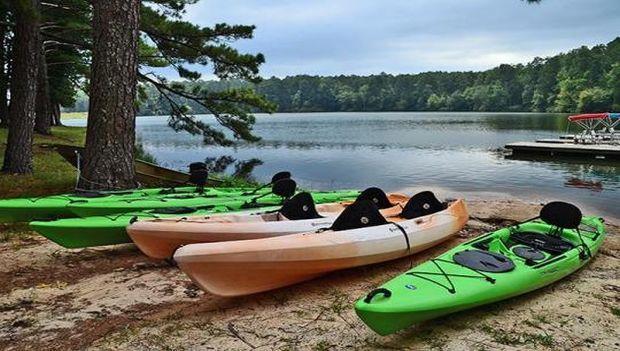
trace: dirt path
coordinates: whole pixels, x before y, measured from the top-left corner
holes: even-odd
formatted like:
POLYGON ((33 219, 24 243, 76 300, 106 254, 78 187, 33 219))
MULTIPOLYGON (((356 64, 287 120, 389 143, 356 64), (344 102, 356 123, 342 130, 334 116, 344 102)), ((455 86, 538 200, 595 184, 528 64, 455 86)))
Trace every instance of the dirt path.
MULTIPOLYGON (((428 322, 388 337, 379 337, 368 329, 355 315, 351 303, 388 278, 409 268, 409 259, 339 272, 305 283, 267 293, 241 298, 223 298, 203 293, 179 270, 165 262, 149 260, 131 245, 82 250, 66 250, 35 235, 0 244, 0 349, 13 350, 52 349, 92 349, 175 350, 232 349, 239 350, 306 349, 323 350, 348 348, 359 349, 430 349, 463 350, 582 349, 605 350, 620 349, 620 227, 610 224, 608 237, 600 253, 587 268, 562 281, 528 295, 428 322)), ((534 216, 538 211, 538 206, 515 201, 477 201, 468 203, 473 218, 457 238, 416 256, 412 264, 418 264, 473 236, 510 222, 534 216)))

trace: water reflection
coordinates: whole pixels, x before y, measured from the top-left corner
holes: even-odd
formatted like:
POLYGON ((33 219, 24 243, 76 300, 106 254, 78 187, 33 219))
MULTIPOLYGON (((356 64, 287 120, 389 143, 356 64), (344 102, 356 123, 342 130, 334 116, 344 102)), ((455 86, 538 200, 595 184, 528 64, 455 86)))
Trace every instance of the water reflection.
POLYGON ((208 172, 217 173, 229 173, 235 177, 247 180, 255 180, 252 175, 252 173, 256 167, 261 165, 264 163, 260 159, 254 158, 240 161, 229 155, 225 155, 218 157, 207 157, 204 161, 207 165, 208 172), (234 171, 230 172, 229 169, 232 164, 234 171))

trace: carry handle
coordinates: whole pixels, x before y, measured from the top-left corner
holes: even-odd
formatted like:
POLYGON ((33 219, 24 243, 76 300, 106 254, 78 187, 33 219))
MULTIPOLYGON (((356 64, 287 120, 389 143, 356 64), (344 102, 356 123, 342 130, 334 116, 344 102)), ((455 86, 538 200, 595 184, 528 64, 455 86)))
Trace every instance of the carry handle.
POLYGON ((364 300, 365 303, 371 303, 372 299, 378 294, 383 294, 383 296, 387 298, 391 297, 392 294, 391 291, 385 288, 380 288, 372 290, 369 294, 368 294, 364 300))

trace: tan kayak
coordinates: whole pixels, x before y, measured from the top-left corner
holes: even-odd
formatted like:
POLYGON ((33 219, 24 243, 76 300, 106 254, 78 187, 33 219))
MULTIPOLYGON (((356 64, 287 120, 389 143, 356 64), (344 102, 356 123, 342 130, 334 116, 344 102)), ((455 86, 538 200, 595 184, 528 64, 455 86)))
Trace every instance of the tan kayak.
MULTIPOLYGON (((300 193, 287 202, 281 209, 269 212, 251 212, 180 218, 174 218, 147 220, 134 223, 127 227, 128 234, 141 251, 151 257, 161 259, 171 258, 176 249, 187 244, 266 238, 305 232, 329 227, 337 217, 352 201, 315 205, 310 194, 306 193, 300 193)), ((387 195, 377 188, 370 188, 360 194, 360 198, 364 198, 367 194, 371 194, 370 198, 376 198, 384 216, 390 216, 397 215, 409 199, 407 195, 397 194, 387 195)))
POLYGON ((401 216, 385 219, 373 204, 367 201, 357 202, 347 208, 333 224, 330 230, 316 231, 262 239, 188 245, 180 248, 174 253, 174 259, 186 274, 203 289, 217 295, 228 296, 245 295, 269 290, 308 280, 332 271, 392 260, 412 254, 433 246, 449 238, 460 230, 468 220, 468 212, 463 199, 442 205, 429 191, 423 196, 414 196, 404 209, 401 216))

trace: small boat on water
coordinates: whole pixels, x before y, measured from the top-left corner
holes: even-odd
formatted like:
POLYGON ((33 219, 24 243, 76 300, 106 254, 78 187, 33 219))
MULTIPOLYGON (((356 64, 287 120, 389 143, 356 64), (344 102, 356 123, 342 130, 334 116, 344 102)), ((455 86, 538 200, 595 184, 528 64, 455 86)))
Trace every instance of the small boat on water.
POLYGON ((430 192, 423 192, 412 197, 398 215, 386 218, 372 201, 365 200, 356 202, 345 209, 335 220, 329 228, 302 233, 262 239, 195 244, 180 247, 174 254, 174 259, 181 269, 201 288, 216 295, 233 296, 252 294, 282 287, 314 278, 333 271, 387 261, 407 256, 428 248, 448 239, 459 231, 468 220, 468 212, 463 200, 456 200, 449 203, 442 203, 430 192))
MULTIPOLYGON (((148 256, 161 259, 171 258, 177 248, 189 244, 266 238, 306 232, 330 227, 343 210, 354 201, 346 201, 327 203, 316 205, 312 195, 302 191, 286 202, 282 207, 274 211, 268 211, 244 213, 219 214, 207 216, 188 216, 181 218, 143 220, 135 222, 128 227, 127 231, 133 242, 148 256)), ((363 191, 355 201, 372 200, 386 217, 391 217, 398 214, 409 199, 407 195, 397 194, 386 195, 380 188, 370 188, 363 191)), ((318 199, 325 200, 319 193, 318 199)))

